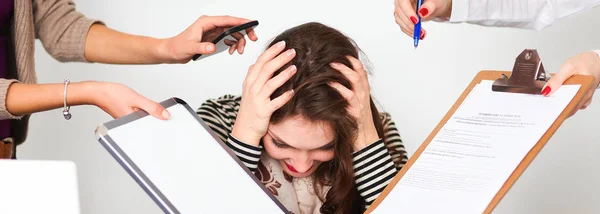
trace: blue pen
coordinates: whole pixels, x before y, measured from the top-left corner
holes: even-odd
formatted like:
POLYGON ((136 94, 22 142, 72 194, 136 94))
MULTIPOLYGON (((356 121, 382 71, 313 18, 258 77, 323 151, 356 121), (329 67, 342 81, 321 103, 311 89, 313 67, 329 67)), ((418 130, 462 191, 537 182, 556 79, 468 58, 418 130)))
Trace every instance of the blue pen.
POLYGON ((422 4, 422 0, 417 0, 416 9, 418 20, 418 21, 415 25, 413 37, 414 41, 414 45, 415 49, 417 48, 421 33, 421 18, 419 14, 418 16, 418 11, 422 4))

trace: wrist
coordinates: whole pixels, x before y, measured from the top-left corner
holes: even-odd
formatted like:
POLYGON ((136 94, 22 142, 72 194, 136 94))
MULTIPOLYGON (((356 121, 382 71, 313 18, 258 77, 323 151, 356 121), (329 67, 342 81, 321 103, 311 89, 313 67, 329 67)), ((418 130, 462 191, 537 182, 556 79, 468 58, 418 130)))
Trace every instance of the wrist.
MULTIPOLYGON (((66 96, 67 94, 66 101, 67 105, 69 106, 86 105, 93 104, 93 98, 97 95, 92 90, 92 82, 72 82, 67 85, 66 96)), ((64 100, 64 89, 61 93, 64 100)))
POLYGON ((243 130, 245 129, 240 129, 238 125, 237 127, 237 122, 233 127, 231 135, 236 139, 246 144, 253 146, 258 147, 260 143, 260 138, 261 140, 262 136, 259 137, 253 136, 253 134, 248 133, 243 130))
POLYGON ((172 53, 173 53, 171 42, 172 38, 165 38, 163 39, 157 39, 152 46, 153 47, 151 51, 153 53, 153 57, 160 63, 172 63, 176 62, 175 58, 172 53))
POLYGON ((102 82, 90 81, 84 81, 82 82, 70 83, 67 87, 67 105, 71 106, 84 105, 97 105, 101 97, 105 96, 104 89, 104 85, 102 82))
POLYGON ((371 124, 370 126, 363 131, 359 131, 359 138, 358 136, 357 141, 355 144, 355 151, 358 151, 364 148, 380 139, 380 138, 374 125, 375 124, 371 124))

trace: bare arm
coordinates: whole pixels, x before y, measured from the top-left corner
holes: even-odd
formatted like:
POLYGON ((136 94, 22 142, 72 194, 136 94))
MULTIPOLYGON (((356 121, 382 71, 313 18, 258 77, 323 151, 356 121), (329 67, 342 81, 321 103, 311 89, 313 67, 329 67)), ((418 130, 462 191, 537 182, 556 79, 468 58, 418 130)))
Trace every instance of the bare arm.
MULTIPOLYGON (((6 107, 9 112, 14 115, 25 115, 59 108, 63 106, 64 86, 63 84, 32 84, 14 83, 9 87, 6 99, 6 107)), ((72 83, 68 85, 67 94, 67 104, 73 106, 93 103, 90 96, 92 89, 89 84, 83 83, 72 83)))
POLYGON ((84 52, 86 60, 92 62, 108 63, 113 64, 156 64, 164 62, 167 58, 164 56, 160 56, 159 47, 161 43, 160 39, 143 36, 132 35, 116 31, 100 24, 93 24, 90 29, 86 39, 84 52))
MULTIPOLYGON (((67 97, 66 101, 68 106, 88 105, 93 105, 98 107, 110 115, 114 118, 118 118, 131 113, 139 109, 141 109, 153 116, 160 119, 168 119, 170 115, 163 106, 155 102, 144 97, 133 90, 123 85, 109 82, 105 82, 85 81, 87 82, 69 83, 67 87, 67 97)), ((25 84, 17 82, 9 85, 7 92, 5 106, 8 113, 17 117, 30 114, 54 109, 63 107, 64 97, 64 84, 25 84)))

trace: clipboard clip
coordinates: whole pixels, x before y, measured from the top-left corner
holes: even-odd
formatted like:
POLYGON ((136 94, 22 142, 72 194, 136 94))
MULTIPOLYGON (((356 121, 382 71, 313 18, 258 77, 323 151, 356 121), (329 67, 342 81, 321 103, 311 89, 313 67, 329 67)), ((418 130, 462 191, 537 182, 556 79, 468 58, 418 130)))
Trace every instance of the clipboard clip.
POLYGON ((546 72, 536 49, 525 49, 516 59, 510 78, 503 74, 503 77, 495 80, 492 86, 492 91, 503 92, 521 93, 532 94, 541 94, 542 88, 550 78, 551 76, 546 72))

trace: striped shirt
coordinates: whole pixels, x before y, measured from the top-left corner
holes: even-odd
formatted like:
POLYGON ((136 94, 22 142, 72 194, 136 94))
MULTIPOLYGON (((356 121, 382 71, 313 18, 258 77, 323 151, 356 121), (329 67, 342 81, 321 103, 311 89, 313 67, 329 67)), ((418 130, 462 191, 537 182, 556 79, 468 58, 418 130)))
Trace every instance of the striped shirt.
MULTIPOLYGON (((386 138, 385 142, 381 139, 360 150, 353 153, 353 165, 355 172, 355 178, 356 186, 360 194, 366 202, 367 208, 386 187, 401 168, 406 164, 408 157, 399 133, 390 117, 389 113, 380 113, 386 138)), ((256 171, 263 150, 262 146, 256 147, 242 142, 234 137, 230 134, 234 125, 241 102, 241 96, 236 96, 228 94, 214 99, 207 99, 196 112, 219 137, 253 173, 256 171)))

